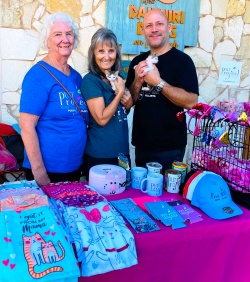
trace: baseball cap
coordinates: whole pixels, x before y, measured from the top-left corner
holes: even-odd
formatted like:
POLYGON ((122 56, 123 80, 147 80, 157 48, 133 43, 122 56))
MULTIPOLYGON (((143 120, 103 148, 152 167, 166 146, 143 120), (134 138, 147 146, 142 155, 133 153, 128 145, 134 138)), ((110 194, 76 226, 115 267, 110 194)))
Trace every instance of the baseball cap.
MULTIPOLYGON (((203 171, 203 172, 197 175, 192 181, 189 186, 187 191, 186 198, 191 201, 193 196, 193 193, 199 181, 207 174, 215 174, 215 173, 208 171, 203 171)), ((218 176, 220 177, 219 174, 218 176)))
POLYGON ((219 220, 233 217, 242 214, 243 212, 232 200, 229 187, 224 179, 220 176, 216 174, 205 174, 202 178, 197 184, 194 190, 192 199, 191 204, 199 208, 206 214, 210 217, 215 219, 219 219, 219 220))
POLYGON ((197 178, 195 177, 203 172, 203 170, 199 170, 195 172, 189 177, 189 178, 185 184, 183 190, 183 197, 186 198, 189 187, 194 178, 197 178))

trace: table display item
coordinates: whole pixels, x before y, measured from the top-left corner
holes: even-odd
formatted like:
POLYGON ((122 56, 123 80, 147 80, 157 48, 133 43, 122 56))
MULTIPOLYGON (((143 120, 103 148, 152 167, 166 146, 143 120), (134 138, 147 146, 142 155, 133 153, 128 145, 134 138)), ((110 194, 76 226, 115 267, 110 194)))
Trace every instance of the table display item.
POLYGON ((147 169, 143 167, 133 167, 131 170, 131 177, 132 181, 131 184, 132 188, 139 189, 140 189, 141 184, 142 180, 146 178, 147 176, 147 169))
POLYGON ((156 223, 148 216, 146 212, 145 212, 140 208, 129 198, 126 199, 111 201, 110 202, 126 219, 131 225, 137 233, 148 232, 157 231, 155 230, 160 230, 160 229, 156 223))
POLYGON ((148 211, 145 206, 144 203, 147 202, 152 202, 159 201, 160 199, 159 197, 149 196, 145 195, 147 196, 141 197, 139 197, 133 198, 133 202, 143 210, 148 213, 148 211))
POLYGON ((165 186, 164 188, 167 192, 172 193, 179 193, 179 188, 181 183, 181 179, 182 175, 180 171, 178 170, 173 169, 169 169, 165 171, 165 186))
POLYGON ((89 185, 96 189, 97 192, 104 195, 109 195, 118 194, 122 193, 125 189, 126 185, 126 170, 123 168, 119 166, 107 164, 100 164, 102 165, 97 165, 92 167, 89 172, 89 185))
POLYGON ((64 215, 71 232, 76 249, 78 259, 81 263, 81 276, 91 276, 108 272, 115 270, 127 268, 138 263, 134 236, 127 226, 122 216, 116 210, 113 206, 106 201, 100 202, 92 206, 88 206, 84 209, 72 207, 65 207, 65 211, 64 215))
POLYGON ((69 279, 77 280, 80 275, 80 273, 74 251, 63 226, 59 221, 52 207, 48 198, 35 182, 32 183, 24 181, 18 183, 14 183, 11 190, 11 183, 2 185, 0 191, 0 204, 1 208, 0 219, 1 228, 0 229, 0 235, 3 239, 1 245, 0 281, 12 282, 13 281, 33 281, 39 279, 39 281, 63 281, 69 279))
POLYGON ((163 175, 159 173, 149 173, 146 178, 143 179, 141 183, 141 190, 143 193, 147 193, 150 196, 157 196, 157 197, 162 195, 163 185, 163 175), (144 182, 146 182, 146 187, 144 187, 144 182))
POLYGON ((108 272, 113 270, 126 268, 131 266, 137 264, 137 258, 135 242, 133 235, 127 226, 123 218, 110 203, 91 186, 81 182, 59 182, 46 185, 42 188, 52 197, 51 201, 65 225, 64 229, 67 233, 69 237, 69 241, 75 245, 75 252, 78 262, 81 262, 80 267, 82 276, 91 276, 108 272))
POLYGON ((217 106, 206 105, 206 107, 200 108, 195 111, 191 109, 185 112, 190 116, 188 123, 194 118, 195 129, 198 127, 198 134, 191 128, 188 129, 189 133, 193 135, 193 149, 191 165, 191 171, 201 170, 207 170, 221 175, 228 184, 232 191, 231 194, 235 201, 245 206, 250 207, 250 183, 249 179, 250 171, 249 161, 250 155, 250 111, 249 102, 243 102, 243 108, 230 112, 225 108, 223 109, 217 106), (204 116, 207 107, 210 107, 210 111, 204 116))
POLYGON ((192 208, 192 207, 188 205, 183 203, 183 202, 179 200, 177 201, 168 202, 168 204, 174 208, 185 220, 185 222, 187 221, 191 223, 194 223, 199 222, 203 220, 202 216, 203 215, 192 208))
POLYGON ((174 161, 172 164, 172 169, 177 170, 179 170, 181 173, 181 183, 185 183, 184 182, 185 179, 188 166, 186 163, 177 161, 174 161))
POLYGON ((243 212, 232 200, 229 188, 225 180, 220 176, 216 174, 205 174, 202 178, 197 184, 194 189, 193 195, 192 197, 191 204, 199 208, 205 213, 212 218, 220 220, 230 218, 242 214, 243 212))
POLYGON ((167 204, 167 202, 159 200, 161 201, 145 203, 146 204, 144 204, 152 216, 156 219, 161 221, 164 225, 173 227, 171 228, 173 229, 183 228, 187 225, 183 222, 185 221, 183 217, 171 206, 167 204))
POLYGON ((161 173, 162 171, 162 165, 160 163, 156 162, 150 162, 146 163, 146 168, 147 166, 148 173, 161 173))
POLYGON ((208 171, 197 171, 190 179, 190 181, 187 181, 187 182, 184 187, 184 190, 183 197, 186 198, 191 201, 192 199, 194 190, 196 186, 203 177, 208 174, 213 174, 217 175, 215 173, 208 171))
POLYGON ((45 186, 42 187, 46 194, 50 196, 52 198, 56 200, 60 200, 61 202, 67 206, 73 206, 79 208, 84 208, 87 206, 92 206, 99 202, 101 202, 105 200, 105 198, 101 195, 94 189, 90 186, 83 182, 73 181, 75 182, 66 181, 68 182, 64 182, 50 183, 45 186))
POLYGON ((119 153, 118 158, 118 166, 120 166, 126 170, 126 187, 125 189, 127 190, 131 184, 131 177, 129 161, 127 157, 122 153, 119 153))
POLYGON ((190 184, 196 176, 202 173, 204 171, 202 170, 196 170, 198 171, 193 171, 189 172, 188 177, 188 178, 185 183, 183 188, 182 195, 185 199, 187 195, 188 188, 190 184))

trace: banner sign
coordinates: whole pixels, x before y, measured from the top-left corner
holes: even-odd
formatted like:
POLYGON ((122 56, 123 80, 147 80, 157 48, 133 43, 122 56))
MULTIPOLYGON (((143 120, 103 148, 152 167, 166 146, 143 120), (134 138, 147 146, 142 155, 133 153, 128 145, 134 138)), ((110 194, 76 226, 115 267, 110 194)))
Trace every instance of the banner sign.
POLYGON ((144 15, 151 9, 156 8, 163 10, 172 26, 172 31, 170 35, 170 44, 178 49, 183 51, 185 46, 196 46, 198 38, 199 17, 200 5, 200 0, 118 0, 106 0, 106 27, 112 30, 116 34, 118 41, 122 46, 122 54, 138 54, 147 51, 149 49, 142 33, 144 15))

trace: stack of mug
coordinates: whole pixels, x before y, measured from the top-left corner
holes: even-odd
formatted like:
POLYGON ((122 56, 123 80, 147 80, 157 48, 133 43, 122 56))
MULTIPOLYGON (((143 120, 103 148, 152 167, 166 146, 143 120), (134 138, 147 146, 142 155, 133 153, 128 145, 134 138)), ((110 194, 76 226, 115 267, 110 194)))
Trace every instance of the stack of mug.
POLYGON ((132 180, 131 184, 133 188, 138 189, 139 189, 143 192, 146 193, 151 196, 160 196, 162 195, 163 185, 163 176, 161 173, 162 166, 158 163, 156 162, 151 162, 146 164, 147 165, 147 169, 143 167, 133 167, 131 171, 131 176, 132 180))
POLYGON ((132 180, 131 184, 132 188, 139 189, 143 192, 151 196, 162 196, 163 186, 164 185, 164 189, 170 193, 179 193, 179 188, 180 184, 184 182, 185 174, 186 176, 187 164, 180 162, 173 162, 172 169, 166 170, 164 174, 165 178, 163 178, 162 169, 162 165, 157 162, 150 162, 146 164, 147 168, 141 167, 133 167, 131 170, 131 180, 132 180))

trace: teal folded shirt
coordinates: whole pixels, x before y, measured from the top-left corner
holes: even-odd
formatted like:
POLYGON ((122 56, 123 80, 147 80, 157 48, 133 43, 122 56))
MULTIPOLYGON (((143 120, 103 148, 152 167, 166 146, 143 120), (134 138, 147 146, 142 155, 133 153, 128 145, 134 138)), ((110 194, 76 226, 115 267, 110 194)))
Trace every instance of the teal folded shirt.
POLYGON ((9 211, 4 211, 0 213, 0 235, 1 241, 0 262, 0 282, 16 282, 41 281, 59 281, 76 282, 80 274, 78 264, 74 254, 72 246, 69 242, 66 234, 59 223, 50 207, 42 207, 29 210, 22 210, 21 212, 9 211))

